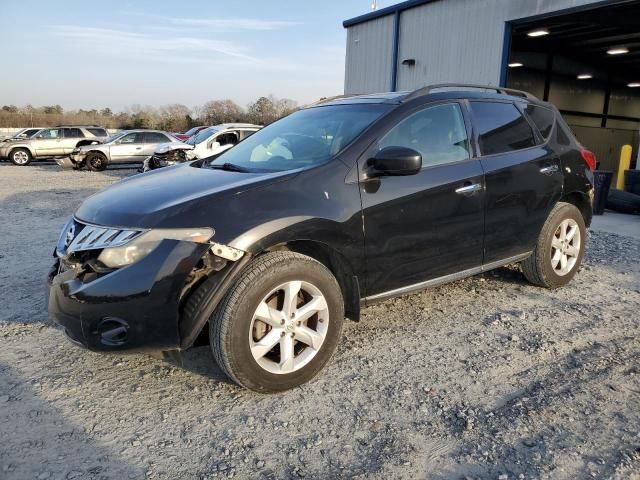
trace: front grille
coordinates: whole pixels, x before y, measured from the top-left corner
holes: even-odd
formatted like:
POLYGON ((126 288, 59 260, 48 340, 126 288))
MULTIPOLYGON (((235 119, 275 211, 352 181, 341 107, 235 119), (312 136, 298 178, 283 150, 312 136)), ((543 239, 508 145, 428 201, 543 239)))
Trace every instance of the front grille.
POLYGON ((65 248, 70 253, 89 250, 103 249, 104 248, 122 246, 142 233, 140 230, 126 229, 93 225, 83 223, 75 219, 70 224, 67 230, 63 235, 67 235, 64 240, 65 248))

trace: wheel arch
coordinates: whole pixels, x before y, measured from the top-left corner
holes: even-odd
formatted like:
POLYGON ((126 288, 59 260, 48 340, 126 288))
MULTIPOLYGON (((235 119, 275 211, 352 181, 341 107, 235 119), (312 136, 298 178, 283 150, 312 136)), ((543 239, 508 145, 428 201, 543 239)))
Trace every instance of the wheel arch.
POLYGON ((12 146, 7 155, 8 159, 14 151, 20 149, 27 150, 32 158, 36 157, 35 151, 32 146, 31 146, 27 144, 18 144, 20 145, 16 145, 12 146))
POLYGON ((302 254, 312 258, 324 265, 335 277, 339 285, 343 295, 345 310, 345 317, 359 322, 360 316, 360 288, 358 278, 355 274, 354 270, 348 259, 342 254, 334 248, 325 243, 308 239, 300 239, 283 242, 264 249, 261 253, 277 251, 290 251, 302 254))
POLYGON ((574 191, 567 194, 563 195, 560 201, 574 205, 581 213, 583 217, 585 224, 587 228, 590 226, 592 219, 593 212, 592 207, 592 203, 590 197, 586 193, 578 191, 574 191))
POLYGON ((97 145, 101 143, 96 140, 86 139, 84 139, 79 141, 78 141, 76 145, 76 148, 83 146, 91 145, 95 144, 97 145))

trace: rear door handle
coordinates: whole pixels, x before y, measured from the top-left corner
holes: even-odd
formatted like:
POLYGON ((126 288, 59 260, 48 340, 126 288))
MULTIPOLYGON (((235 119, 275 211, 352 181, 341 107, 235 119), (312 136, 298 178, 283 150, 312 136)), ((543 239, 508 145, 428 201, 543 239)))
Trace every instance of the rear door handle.
POLYGON ((545 175, 550 175, 557 172, 558 170, 558 166, 556 165, 548 165, 540 169, 540 173, 544 174, 545 175))
POLYGON ((479 183, 471 183, 467 182, 464 186, 460 187, 455 190, 455 193, 460 194, 471 194, 482 189, 482 185, 479 183))

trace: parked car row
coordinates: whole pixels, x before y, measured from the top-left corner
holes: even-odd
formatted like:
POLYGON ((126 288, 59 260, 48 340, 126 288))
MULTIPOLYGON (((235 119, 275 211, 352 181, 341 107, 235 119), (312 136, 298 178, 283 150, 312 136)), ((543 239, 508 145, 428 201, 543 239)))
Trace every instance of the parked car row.
POLYGON ((0 143, 0 159, 6 158, 19 166, 25 166, 35 159, 53 157, 60 166, 73 169, 87 168, 94 171, 101 171, 111 164, 136 163, 144 165, 141 170, 146 171, 183 162, 217 155, 232 147, 261 128, 261 126, 241 123, 231 123, 212 126, 197 126, 182 134, 175 134, 157 130, 140 129, 123 131, 109 137, 106 129, 96 126, 62 126, 41 129, 35 128, 21 130, 12 137, 0 143))

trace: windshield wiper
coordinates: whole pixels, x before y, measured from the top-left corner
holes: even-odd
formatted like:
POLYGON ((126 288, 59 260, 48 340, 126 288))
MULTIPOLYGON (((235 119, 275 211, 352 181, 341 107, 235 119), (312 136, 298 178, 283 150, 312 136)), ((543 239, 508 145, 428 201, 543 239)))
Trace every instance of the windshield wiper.
POLYGON ((250 170, 244 167, 231 163, 225 163, 221 164, 211 164, 207 166, 210 168, 215 169, 219 169, 227 171, 246 173, 250 173, 250 170))

